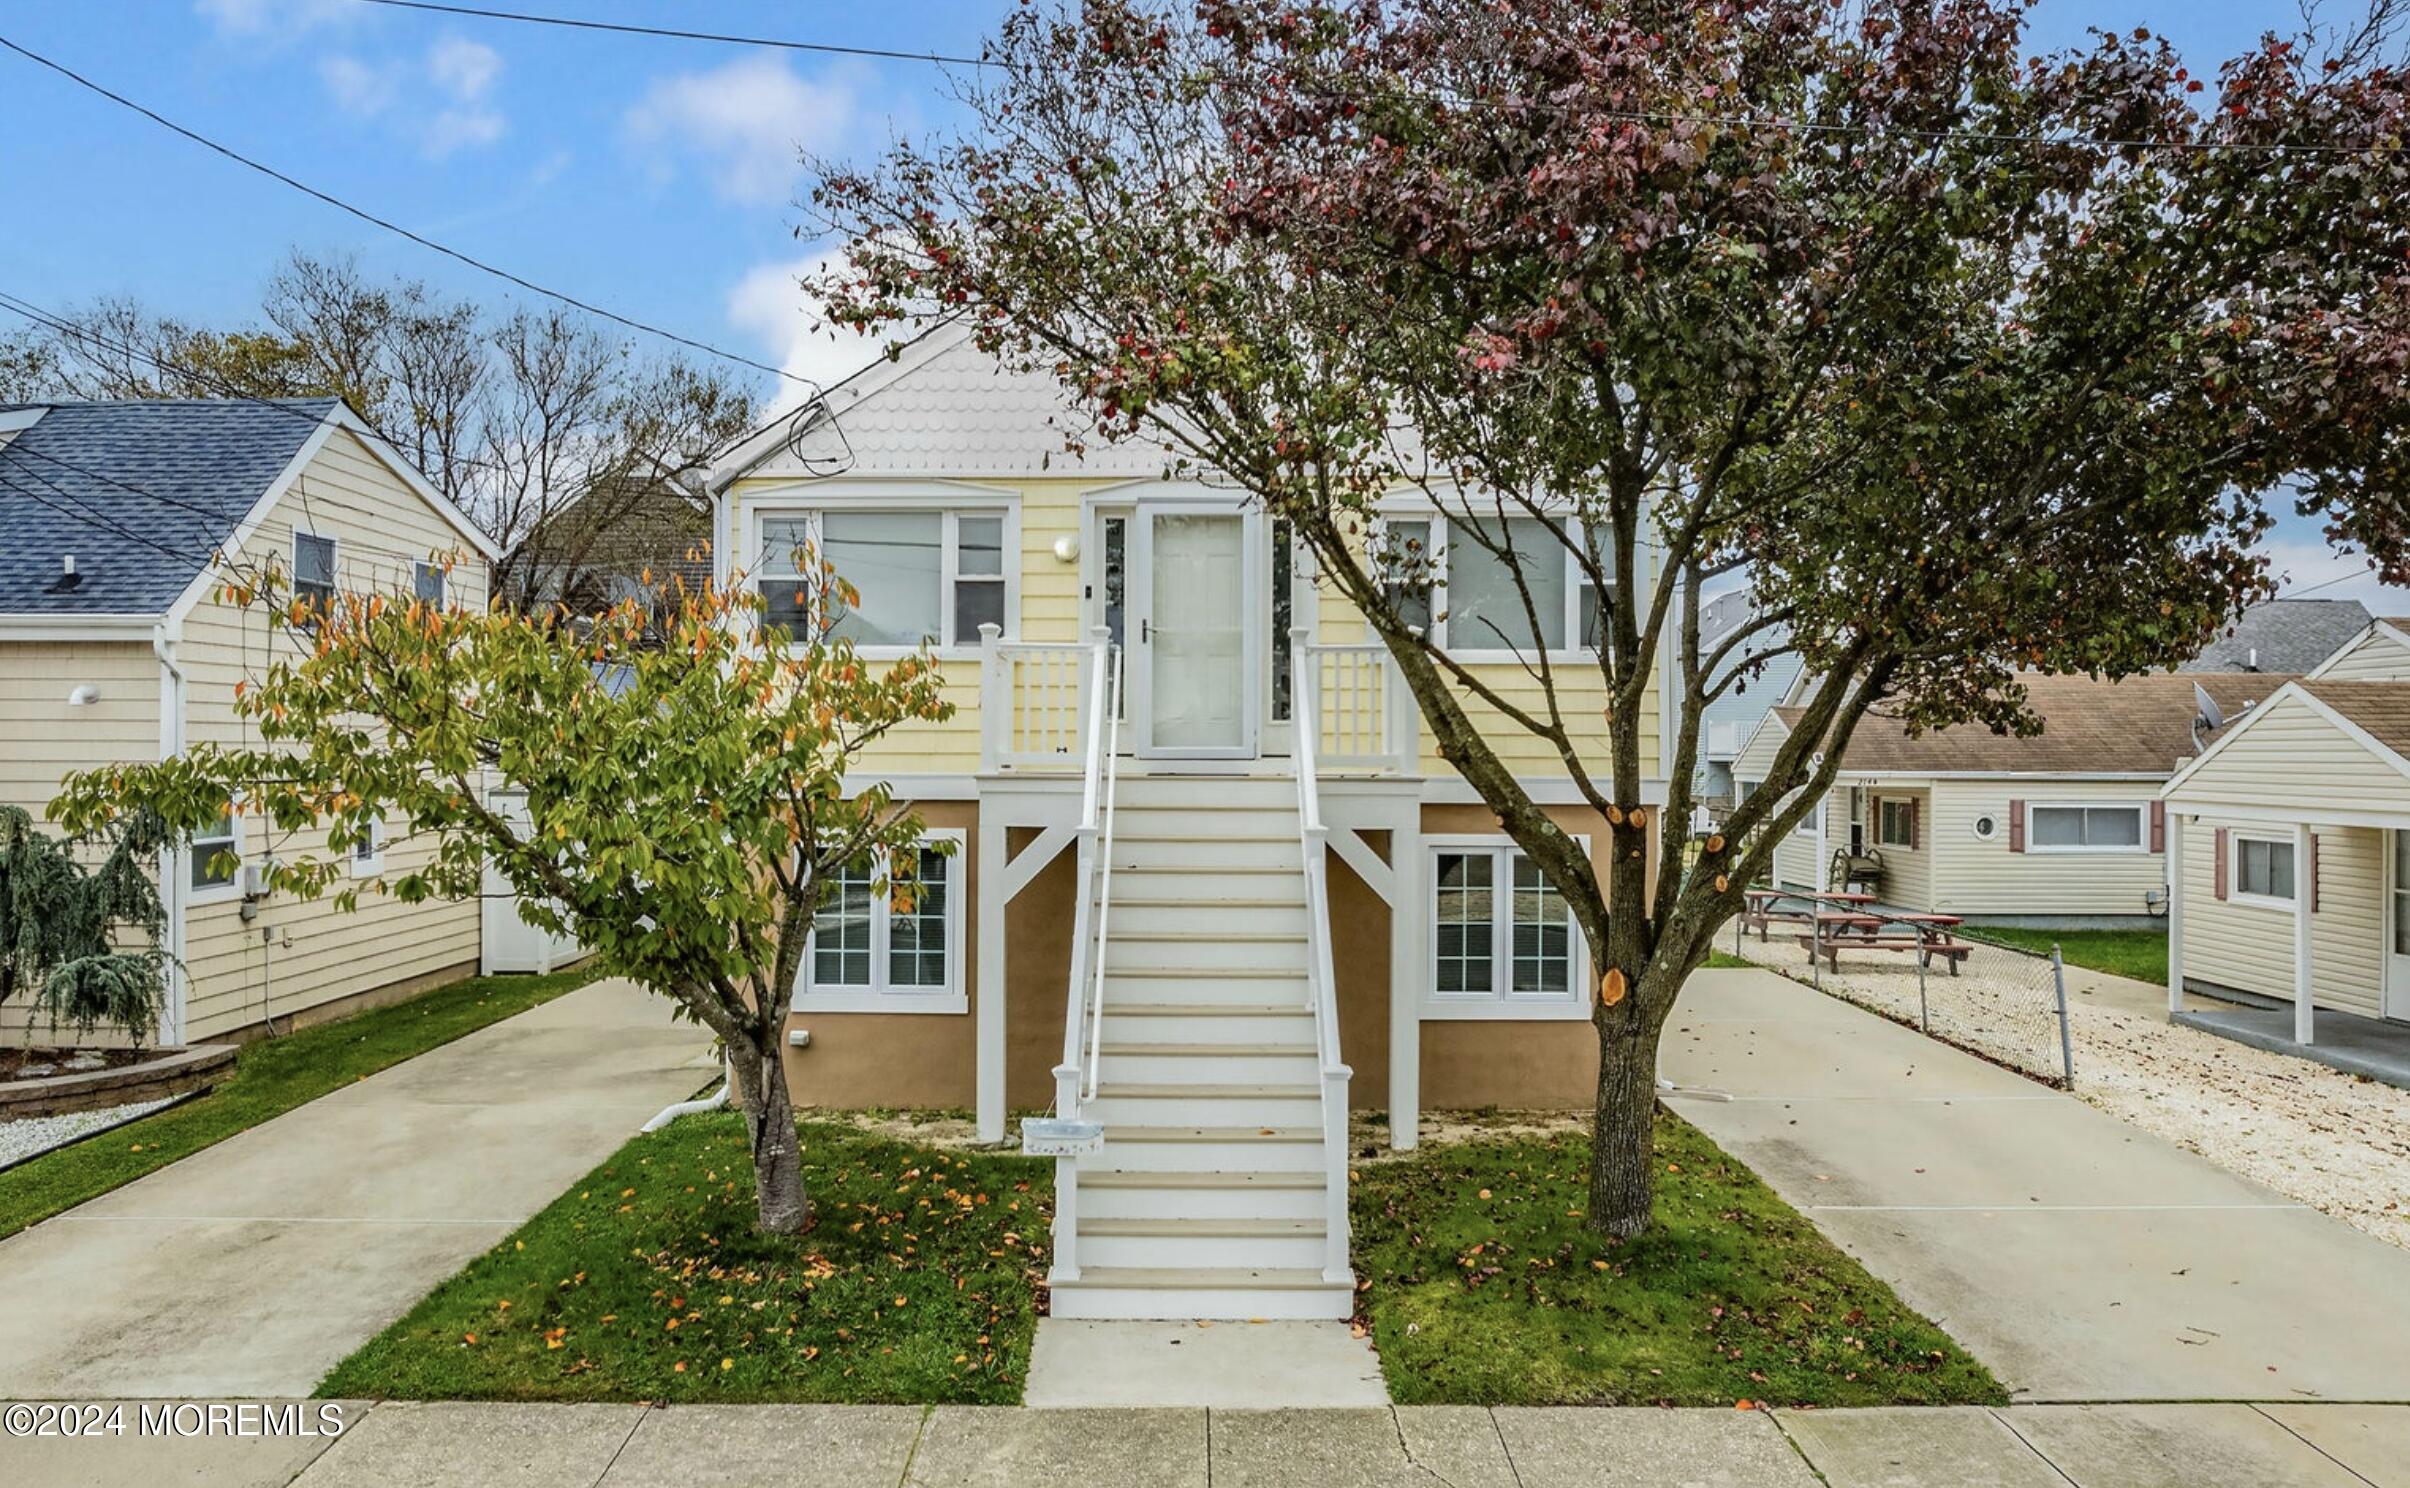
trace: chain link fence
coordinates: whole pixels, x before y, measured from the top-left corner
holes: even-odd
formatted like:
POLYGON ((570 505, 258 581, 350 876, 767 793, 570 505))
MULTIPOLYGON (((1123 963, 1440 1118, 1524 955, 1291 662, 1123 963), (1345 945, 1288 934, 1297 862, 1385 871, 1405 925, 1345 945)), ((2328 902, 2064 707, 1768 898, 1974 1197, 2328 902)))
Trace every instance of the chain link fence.
POLYGON ((1849 902, 1846 896, 1758 892, 1733 927, 1735 954, 2050 1084, 2071 1087, 2074 1076, 2063 964, 2055 950, 2043 956, 1994 940, 1948 916, 1915 914, 1849 902))

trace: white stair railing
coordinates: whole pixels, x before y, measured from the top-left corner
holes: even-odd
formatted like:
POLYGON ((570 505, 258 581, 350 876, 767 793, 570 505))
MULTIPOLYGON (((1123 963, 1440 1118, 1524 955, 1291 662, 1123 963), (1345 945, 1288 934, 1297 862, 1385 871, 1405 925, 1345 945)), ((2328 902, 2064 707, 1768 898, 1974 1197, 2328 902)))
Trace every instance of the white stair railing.
MULTIPOLYGON (((1081 813, 1076 838, 1077 888, 1062 1058, 1053 1071, 1056 1085, 1055 1115, 1060 1123, 1079 1122, 1085 1104, 1095 1093, 1102 1036, 1104 937, 1109 921, 1112 843, 1122 671, 1121 652, 1100 627, 1082 650, 1087 662, 1078 710, 1085 741, 1081 813)), ((1079 1279, 1077 1232, 1078 1185, 1076 1157, 1062 1157, 1057 1164, 1052 1279, 1072 1281, 1079 1279)))
POLYGON ((1292 631, 1293 708, 1297 726, 1294 752, 1306 897, 1309 991, 1315 1015, 1325 1169, 1325 1281, 1354 1285, 1349 1255, 1348 1190, 1348 1106, 1351 1069, 1341 1059, 1327 888, 1328 833, 1320 814, 1318 785, 1319 749, 1322 726, 1320 681, 1307 628, 1292 631))
POLYGON ((1086 701, 1094 692, 1094 643, 1003 642, 1000 628, 991 623, 980 626, 982 770, 1017 768, 1067 772, 1083 762, 1083 743, 1093 743, 1086 701))
POLYGON ((1299 733, 1314 732, 1312 742, 1321 766, 1339 770, 1375 770, 1405 774, 1417 769, 1419 748, 1419 714, 1387 647, 1380 643, 1319 644, 1299 638, 1292 664, 1301 698, 1309 682, 1323 710, 1320 716, 1297 708, 1299 733))

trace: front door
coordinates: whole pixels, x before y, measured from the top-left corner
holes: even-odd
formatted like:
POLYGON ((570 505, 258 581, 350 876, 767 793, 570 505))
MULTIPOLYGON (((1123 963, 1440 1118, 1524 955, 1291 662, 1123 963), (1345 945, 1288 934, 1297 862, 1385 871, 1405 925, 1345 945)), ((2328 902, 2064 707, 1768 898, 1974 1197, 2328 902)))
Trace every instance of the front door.
POLYGON ((1246 758, 1257 754, 1258 692, 1256 666, 1259 655, 1253 564, 1249 563, 1249 518, 1231 507, 1145 504, 1138 508, 1132 598, 1137 637, 1134 700, 1141 755, 1160 758, 1246 758))
POLYGON ((2384 981, 2384 1013, 2387 1018, 2410 1020, 2410 831, 2394 830, 2386 832, 2389 855, 2387 878, 2386 969, 2384 981))

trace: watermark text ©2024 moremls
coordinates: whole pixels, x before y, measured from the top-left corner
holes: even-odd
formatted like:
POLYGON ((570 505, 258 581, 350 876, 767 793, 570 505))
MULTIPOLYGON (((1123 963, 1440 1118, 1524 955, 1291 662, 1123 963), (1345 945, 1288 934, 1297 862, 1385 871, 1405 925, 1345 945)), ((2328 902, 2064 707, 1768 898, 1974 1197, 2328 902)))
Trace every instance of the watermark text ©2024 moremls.
POLYGON ((334 1402, 231 1402, 164 1401, 127 1403, 19 1402, 0 1407, 0 1434, 10 1438, 44 1437, 261 1438, 337 1437, 345 1430, 344 1405, 334 1402))

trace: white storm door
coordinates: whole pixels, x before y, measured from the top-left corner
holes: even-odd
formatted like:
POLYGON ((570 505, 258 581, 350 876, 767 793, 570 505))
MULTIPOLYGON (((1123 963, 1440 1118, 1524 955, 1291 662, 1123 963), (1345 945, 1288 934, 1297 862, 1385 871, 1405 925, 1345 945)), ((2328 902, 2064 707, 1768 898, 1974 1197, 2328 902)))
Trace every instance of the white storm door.
POLYGON ((1150 505, 1139 508, 1132 597, 1136 621, 1138 753, 1157 758, 1248 758, 1257 753, 1256 612, 1247 538, 1252 523, 1232 509, 1150 505))
POLYGON ((2386 879, 2386 946, 2383 1007, 2384 1017, 2410 1021, 2410 831, 2392 830, 2386 832, 2388 856, 2386 879))

